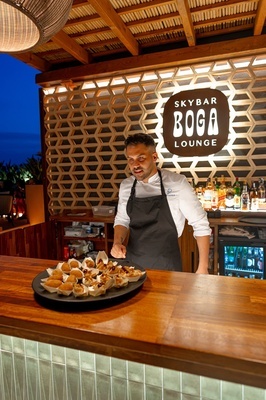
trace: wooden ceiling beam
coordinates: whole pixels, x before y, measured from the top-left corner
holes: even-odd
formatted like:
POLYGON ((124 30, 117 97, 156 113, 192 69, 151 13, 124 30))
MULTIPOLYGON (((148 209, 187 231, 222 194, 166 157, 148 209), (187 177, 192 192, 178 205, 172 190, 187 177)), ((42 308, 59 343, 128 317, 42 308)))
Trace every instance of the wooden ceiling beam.
POLYGON ((182 20, 182 22, 184 30, 185 35, 189 46, 195 46, 196 42, 195 31, 194 29, 191 15, 187 0, 176 0, 178 11, 182 20))
POLYGON ((39 57, 35 54, 31 52, 25 52, 21 53, 9 53, 9 55, 17 59, 34 68, 41 72, 48 71, 52 68, 52 64, 51 64, 47 61, 39 57))
MULTIPOLYGON (((235 15, 229 16, 213 18, 206 21, 198 21, 194 23, 194 28, 200 29, 201 28, 215 23, 216 24, 223 23, 224 21, 229 22, 235 21, 235 15)), ((78 32, 69 35, 69 37, 74 38, 81 38, 89 35, 93 35, 101 33, 107 32, 111 29, 106 26, 99 28, 93 29, 89 31, 78 32)), ((182 25, 175 25, 175 26, 162 29, 155 29, 151 31, 147 31, 143 33, 138 33, 134 35, 135 38, 147 36, 151 34, 155 34, 169 30, 169 32, 174 31, 179 31, 183 30, 182 25)), ((136 21, 131 21, 126 23, 126 27, 136 27, 141 24, 142 25, 149 24, 152 22, 159 22, 162 20, 162 16, 155 16, 143 19, 136 21)), ((179 17, 179 13, 172 13, 163 15, 163 19, 164 21, 173 19, 173 17, 179 17)), ((249 11, 240 15, 244 18, 251 18, 256 16, 255 12, 249 11)), ((231 26, 230 29, 224 29, 225 33, 235 30, 231 26)), ((212 31, 211 35, 216 34, 216 31, 212 31)), ((103 39, 102 44, 104 45, 105 41, 103 39)))
POLYGON ((89 53, 78 44, 75 40, 71 38, 62 30, 52 37, 52 41, 61 47, 79 61, 84 64, 88 64, 91 60, 89 53))
MULTIPOLYGON (((111 48, 104 51, 99 52, 101 53, 94 52, 92 58, 97 58, 99 63, 101 57, 109 57, 112 55, 118 54, 125 53, 127 49, 124 46, 119 48, 111 48)), ((149 48, 153 46, 175 44, 184 40, 183 36, 178 38, 166 39, 160 39, 159 41, 151 43, 149 42, 144 42, 142 45, 142 49, 149 48)), ((107 46, 110 44, 115 44, 117 39, 113 38, 102 41, 95 42, 88 44, 84 45, 84 48, 88 48, 93 49, 103 45, 107 46)), ((202 32, 198 34, 198 38, 207 38, 214 35, 212 32, 202 32)), ((237 32, 242 31, 242 26, 236 26, 229 31, 232 32, 237 32)), ((215 31, 216 36, 224 34, 224 29, 219 29, 215 31)), ((165 28, 163 30, 159 30, 158 34, 163 33, 169 32, 169 29, 165 28)), ((142 39, 148 35, 145 33, 141 33, 137 36, 142 39)), ((64 63, 71 63, 71 58, 64 58, 64 63)), ((247 25, 247 29, 251 30, 253 28, 253 24, 247 25)), ((54 65, 60 65, 56 61, 50 61, 54 65)), ((57 52, 56 50, 47 53, 57 52)))
POLYGON ((254 35, 259 35, 261 34, 265 23, 266 15, 266 0, 260 0, 258 4, 256 18, 255 17, 254 29, 253 31, 254 35))
POLYGON ((36 83, 44 87, 47 87, 60 84, 64 81, 72 81, 80 82, 86 80, 108 76, 118 76, 125 73, 134 73, 152 69, 175 67, 216 60, 229 59, 245 56, 264 54, 266 53, 266 35, 248 37, 223 42, 207 44, 161 52, 132 57, 129 57, 117 60, 111 60, 104 62, 92 63, 89 65, 79 66, 71 68, 60 69, 56 71, 50 71, 36 75, 36 83))
POLYGON ((98 14, 103 18, 105 22, 119 39, 125 46, 129 51, 134 56, 138 55, 140 51, 138 43, 131 32, 127 27, 119 16, 115 11, 111 4, 108 0, 87 0, 93 7, 98 14))
POLYGON ((96 13, 95 14, 87 16, 79 17, 74 19, 70 19, 66 22, 65 27, 69 27, 86 24, 87 23, 94 22, 102 20, 102 17, 96 13))

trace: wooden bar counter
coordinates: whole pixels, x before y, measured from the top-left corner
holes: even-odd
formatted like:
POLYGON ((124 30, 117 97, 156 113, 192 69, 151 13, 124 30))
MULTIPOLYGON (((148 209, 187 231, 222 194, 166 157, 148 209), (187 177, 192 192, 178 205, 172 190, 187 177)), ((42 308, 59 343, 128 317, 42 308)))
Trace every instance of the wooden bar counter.
POLYGON ((0 333, 8 335, 78 349, 143 363, 258 387, 266 389, 266 281, 184 273, 147 270, 147 278, 142 288, 133 296, 122 302, 116 302, 105 308, 86 309, 64 312, 44 307, 36 301, 31 285, 36 275, 50 266, 55 266, 58 262, 48 260, 0 256, 0 333))

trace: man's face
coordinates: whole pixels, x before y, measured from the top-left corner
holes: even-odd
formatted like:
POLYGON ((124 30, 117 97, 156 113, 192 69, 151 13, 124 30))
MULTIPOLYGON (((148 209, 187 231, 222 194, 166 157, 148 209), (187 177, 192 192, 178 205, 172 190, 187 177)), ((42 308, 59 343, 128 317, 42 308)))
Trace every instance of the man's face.
POLYGON ((152 176, 157 172, 156 161, 158 157, 153 147, 147 147, 143 144, 139 144, 135 145, 129 145, 126 150, 126 154, 128 162, 128 165, 132 173, 136 179, 141 181, 148 182, 148 179, 152 176))

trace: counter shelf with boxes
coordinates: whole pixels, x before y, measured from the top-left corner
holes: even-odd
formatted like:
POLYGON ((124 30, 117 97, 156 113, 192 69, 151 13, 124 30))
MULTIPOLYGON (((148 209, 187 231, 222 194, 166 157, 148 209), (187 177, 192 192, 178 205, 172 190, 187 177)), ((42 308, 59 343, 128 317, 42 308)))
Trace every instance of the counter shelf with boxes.
MULTIPOLYGON (((104 209, 104 212, 108 211, 107 215, 95 215, 92 209, 84 211, 72 210, 74 211, 67 210, 62 213, 50 217, 55 223, 56 234, 57 238, 57 251, 58 259, 66 258, 65 251, 67 252, 70 247, 70 255, 76 252, 77 257, 81 258, 89 252, 104 250, 109 257, 113 241, 113 227, 114 217, 113 208, 108 207, 104 209), (109 214, 110 208, 112 213, 109 214)), ((101 211, 103 213, 102 208, 101 211)))
POLYGON ((68 240, 68 243, 64 245, 64 259, 73 258, 79 258, 87 256, 94 250, 94 243, 96 239, 101 240, 99 239, 104 238, 104 223, 102 222, 85 223, 72 221, 72 225, 64 227, 64 240, 68 240))
POLYGON ((64 227, 65 235, 65 236, 70 237, 76 237, 93 238, 100 237, 104 236, 104 223, 100 222, 96 223, 98 222, 84 224, 80 222, 72 222, 72 224, 73 225, 64 227))

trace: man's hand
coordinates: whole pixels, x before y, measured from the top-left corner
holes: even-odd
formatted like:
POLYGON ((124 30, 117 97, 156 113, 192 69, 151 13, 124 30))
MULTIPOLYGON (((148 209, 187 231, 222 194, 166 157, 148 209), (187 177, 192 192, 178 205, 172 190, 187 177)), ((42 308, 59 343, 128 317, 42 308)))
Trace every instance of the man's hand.
POLYGON ((126 248, 123 244, 119 243, 114 243, 112 248, 111 251, 111 255, 115 258, 126 258, 126 248))

